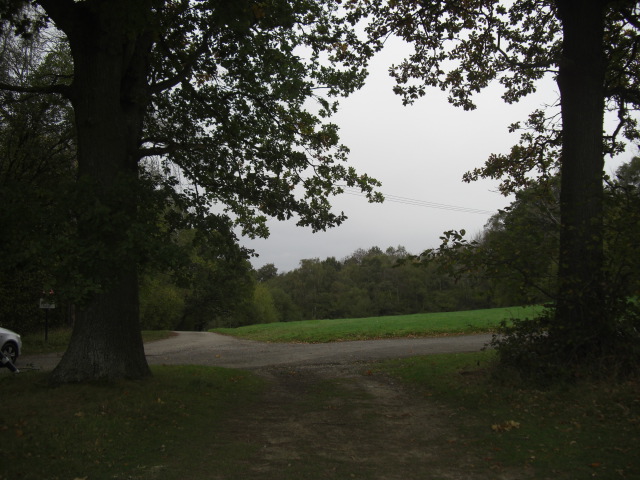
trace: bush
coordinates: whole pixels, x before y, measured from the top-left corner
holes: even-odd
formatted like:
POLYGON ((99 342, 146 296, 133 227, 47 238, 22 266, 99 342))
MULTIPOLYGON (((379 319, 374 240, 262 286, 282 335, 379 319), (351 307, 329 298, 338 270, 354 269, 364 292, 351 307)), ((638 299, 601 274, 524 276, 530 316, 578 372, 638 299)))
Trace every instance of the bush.
POLYGON ((503 322, 498 332, 493 338, 491 344, 497 350, 499 361, 499 374, 541 385, 587 378, 595 379, 608 378, 624 379, 640 374, 640 306, 632 301, 619 308, 611 322, 597 322, 599 328, 589 329, 585 326, 566 326, 556 318, 554 309, 548 309, 540 316, 530 319, 512 319, 509 323, 503 322))
POLYGON ((274 302, 273 298, 268 288, 263 284, 260 283, 256 285, 253 296, 253 302, 255 306, 256 317, 254 323, 273 323, 279 321, 279 317, 274 302))
POLYGON ((141 328, 144 330, 173 330, 178 326, 184 313, 185 305, 185 295, 183 291, 171 283, 167 282, 163 282, 160 276, 151 277, 149 276, 143 279, 140 290, 140 316, 141 328))

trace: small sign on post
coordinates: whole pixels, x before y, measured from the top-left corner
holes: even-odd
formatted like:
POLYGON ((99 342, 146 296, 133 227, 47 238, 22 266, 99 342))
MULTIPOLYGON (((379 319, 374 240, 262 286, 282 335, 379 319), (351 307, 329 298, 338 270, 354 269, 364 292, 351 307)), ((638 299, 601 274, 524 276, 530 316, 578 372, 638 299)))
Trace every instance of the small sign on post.
MULTIPOLYGON (((44 337, 45 342, 48 342, 48 323, 49 310, 55 309, 55 302, 52 301, 45 298, 40 298, 39 304, 39 308, 45 310, 45 339, 44 337)), ((51 296, 55 293, 51 289, 48 294, 51 296)), ((43 295, 46 295, 46 292, 43 291, 43 295)))
POLYGON ((47 299, 41 298, 40 299, 39 308, 44 309, 55 309, 55 303, 51 303, 46 300, 47 299))

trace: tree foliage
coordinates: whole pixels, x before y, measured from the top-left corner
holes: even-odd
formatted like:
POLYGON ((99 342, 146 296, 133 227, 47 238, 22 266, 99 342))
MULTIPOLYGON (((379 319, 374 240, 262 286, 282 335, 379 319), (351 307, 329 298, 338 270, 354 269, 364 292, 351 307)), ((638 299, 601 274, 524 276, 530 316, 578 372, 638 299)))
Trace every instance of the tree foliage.
POLYGON ((153 98, 153 114, 148 119, 141 154, 163 154, 162 163, 169 175, 169 181, 178 181, 174 164, 191 187, 181 191, 181 201, 200 211, 221 203, 247 235, 267 235, 264 222, 267 215, 284 220, 298 214, 298 224, 318 230, 340 224, 346 217, 331 212, 327 197, 339 191, 335 180, 345 181, 348 186, 359 186, 371 194, 372 180, 345 166, 347 148, 338 145, 337 126, 321 122, 338 108, 336 103, 319 96, 317 88, 325 88, 329 95, 349 93, 361 84, 365 75, 355 61, 356 52, 348 50, 355 41, 352 32, 334 23, 336 12, 330 2, 323 4, 303 1, 256 4, 252 2, 201 2, 182 2, 169 3, 161 12, 162 30, 171 33, 153 49, 152 91, 159 90, 153 98), (308 100, 318 100, 317 114, 308 111, 308 100), (326 59, 343 64, 343 68, 327 66, 321 62, 326 59), (199 196, 196 186, 207 193, 199 196))
POLYGON ((244 318, 245 305, 252 305, 255 288, 254 276, 249 263, 240 252, 239 247, 232 253, 224 243, 215 243, 213 235, 204 235, 200 232, 192 230, 182 230, 173 234, 170 243, 166 248, 163 256, 146 265, 141 276, 141 324, 144 329, 201 330, 218 326, 235 326, 260 321, 254 315, 244 318))
MULTIPOLYGON (((515 367, 531 379, 544 382, 552 381, 554 377, 569 378, 573 375, 601 374, 625 374, 635 369, 635 359, 639 353, 636 347, 639 317, 636 302, 640 277, 637 262, 639 217, 637 179, 638 157, 619 167, 614 177, 606 179, 604 210, 605 267, 608 281, 600 300, 613 315, 610 325, 618 339, 616 352, 604 351, 589 352, 591 361, 576 364, 576 360, 586 354, 581 349, 584 345, 579 339, 567 345, 562 335, 549 335, 564 326, 550 312, 537 319, 515 321, 514 325, 505 326, 502 333, 495 341, 505 365, 515 367)), ((492 217, 479 237, 470 243, 458 232, 448 232, 439 248, 425 251, 420 259, 456 277, 472 274, 484 277, 494 290, 495 300, 520 297, 523 302, 544 303, 551 306, 558 302, 560 292, 556 282, 559 259, 559 238, 560 232, 559 211, 560 203, 557 187, 560 178, 555 177, 544 183, 534 185, 518 192, 512 204, 492 217)), ((584 335, 592 335, 589 330, 585 329, 584 335)))
POLYGON ((272 294, 280 322, 307 319, 357 318, 430 312, 463 310, 513 305, 514 298, 503 297, 498 305, 488 284, 482 277, 466 274, 461 278, 456 278, 449 272, 440 271, 434 266, 425 267, 414 261, 412 256, 402 247, 390 247, 383 251, 376 246, 367 250, 360 249, 340 261, 332 257, 324 259, 306 259, 301 261, 299 267, 292 271, 280 274, 264 282, 272 294))
POLYGON ((470 181, 480 176, 505 179, 500 188, 505 192, 512 192, 531 185, 532 175, 550 179, 560 169, 560 220, 557 283, 558 290, 553 335, 557 335, 558 356, 568 351, 566 361, 573 364, 614 354, 619 337, 616 325, 621 312, 617 305, 626 301, 620 294, 609 289, 605 259, 604 198, 603 180, 604 154, 619 153, 623 147, 620 136, 632 141, 639 137, 633 113, 640 104, 637 90, 639 5, 636 1, 593 0, 513 1, 484 0, 423 2, 374 0, 350 2, 353 22, 368 16, 367 33, 381 45, 389 35, 397 35, 414 47, 413 53, 389 70, 396 81, 395 91, 402 96, 405 103, 411 103, 426 93, 428 87, 437 87, 449 92, 449 102, 467 109, 475 108, 472 96, 496 80, 504 86, 504 101, 513 102, 534 91, 536 82, 549 72, 555 78, 560 94, 560 123, 554 120, 555 112, 535 112, 530 116, 520 142, 506 155, 492 155, 483 168, 468 174, 465 178, 470 181), (604 110, 616 111, 619 123, 607 136, 603 132, 604 110))
POLYGON ((617 289, 624 298, 637 297, 640 292, 640 257, 638 253, 640 249, 640 157, 635 157, 629 162, 621 165, 617 170, 613 179, 607 179, 605 205, 606 251, 608 255, 607 267, 608 271, 608 276, 611 280, 611 288, 617 289))
MULTIPOLYGON (((370 2, 352 2, 352 21, 368 18, 367 32, 380 49, 389 36, 397 35, 413 47, 413 53, 390 67, 390 75, 397 81, 394 90, 407 105, 427 95, 431 86, 448 92, 451 104, 469 110, 476 108, 473 97, 493 82, 497 82, 504 87, 503 98, 506 103, 513 103, 536 91, 538 81, 546 76, 557 77, 563 56, 563 28, 561 12, 567 1, 523 1, 505 2, 489 0, 423 2, 374 0, 370 2)), ((615 113, 619 122, 605 136, 608 154, 620 153, 626 146, 622 140, 633 141, 638 140, 637 123, 634 113, 639 101, 637 84, 639 69, 637 48, 638 24, 637 1, 603 1, 604 28, 603 49, 606 66, 603 82, 607 110, 615 113)), ((475 169, 464 177, 469 181, 481 176, 502 179, 501 190, 507 193, 525 187, 536 177, 546 178, 549 172, 559 167, 562 125, 556 111, 541 108, 533 112, 525 122, 517 122, 510 127, 511 131, 522 131, 521 140, 508 154, 492 154, 482 168, 475 169)))
POLYGON ((0 78, 0 91, 32 95, 55 95, 65 108, 72 108, 78 177, 68 206, 73 227, 68 242, 76 248, 73 258, 66 258, 67 269, 76 284, 73 298, 80 306, 70 346, 53 377, 56 382, 80 381, 98 378, 141 377, 149 375, 139 334, 137 288, 138 266, 156 256, 155 249, 172 229, 196 228, 203 233, 211 232, 231 251, 236 250, 235 226, 249 236, 267 236, 266 216, 285 219, 297 216, 298 224, 319 230, 339 225, 347 216, 332 211, 328 197, 341 191, 339 184, 359 187, 375 201, 374 180, 345 165, 347 149, 339 144, 336 126, 325 120, 338 108, 334 97, 354 91, 364 80, 362 65, 371 52, 340 17, 339 2, 298 0, 260 2, 207 0, 145 0, 133 3, 127 0, 5 0, 0 2, 2 32, 36 39, 45 25, 62 33, 71 56, 72 73, 21 83, 11 78, 0 78), (166 217, 158 222, 158 212, 166 217))
MULTIPOLYGON (((41 326, 43 316, 37 305, 43 289, 57 288, 56 279, 67 276, 61 264, 61 258, 68 235, 72 228, 71 219, 67 217, 68 195, 75 172, 75 156, 70 112, 65 102, 52 95, 38 96, 29 93, 0 91, 0 212, 0 250, 2 254, 0 265, 0 324, 26 333, 41 326)), ((0 81, 13 83, 20 86, 46 81, 50 78, 67 75, 68 52, 56 38, 16 38, 11 32, 1 31, 0 36, 1 47, 0 64, 0 81)), ((51 315, 52 323, 64 320, 64 302, 58 301, 58 308, 51 315)))

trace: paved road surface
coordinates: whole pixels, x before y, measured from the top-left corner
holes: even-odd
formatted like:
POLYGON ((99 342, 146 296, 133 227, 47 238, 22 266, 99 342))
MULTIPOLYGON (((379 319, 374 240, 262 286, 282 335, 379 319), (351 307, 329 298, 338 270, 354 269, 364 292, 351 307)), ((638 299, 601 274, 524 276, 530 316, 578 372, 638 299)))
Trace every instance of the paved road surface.
MULTIPOLYGON (((293 366, 333 364, 337 365, 429 354, 480 351, 490 340, 492 335, 478 335, 425 338, 414 338, 310 344, 267 343, 238 339, 208 332, 176 332, 178 334, 168 339, 145 344, 145 350, 149 364, 195 364, 247 369, 252 369, 273 366, 293 366)), ((19 359, 17 366, 21 368, 33 367, 44 370, 53 369, 59 360, 60 354, 24 356, 19 359)))

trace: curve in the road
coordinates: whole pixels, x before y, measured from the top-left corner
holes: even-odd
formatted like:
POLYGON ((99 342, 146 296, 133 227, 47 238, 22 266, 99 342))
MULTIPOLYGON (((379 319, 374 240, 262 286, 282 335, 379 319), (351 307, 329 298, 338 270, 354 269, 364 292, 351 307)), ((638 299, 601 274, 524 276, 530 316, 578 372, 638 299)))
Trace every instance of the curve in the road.
POLYGON ((284 365, 342 364, 438 353, 450 353, 480 351, 491 339, 491 335, 478 335, 420 338, 408 338, 314 344, 280 343, 266 343, 240 339, 207 332, 181 332, 176 336, 162 341, 146 344, 145 349, 149 363, 154 364, 196 364, 211 365, 235 368, 255 368, 284 365))
MULTIPOLYGON (((491 335, 473 335, 421 338, 408 338, 314 344, 266 343, 240 339, 208 332, 176 332, 178 334, 167 339, 145 344, 145 351, 149 364, 185 365, 192 364, 248 369, 272 366, 338 364, 344 364, 440 353, 453 353, 479 351, 491 341, 491 335)), ((60 354, 25 356, 20 359, 19 366, 29 366, 44 370, 51 370, 56 366, 61 356, 60 354)))

